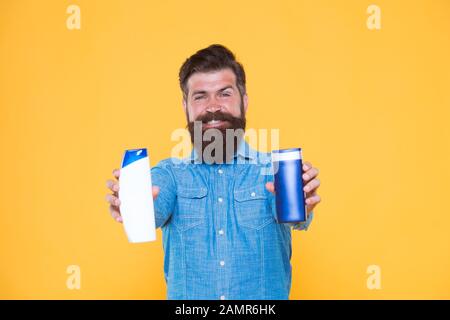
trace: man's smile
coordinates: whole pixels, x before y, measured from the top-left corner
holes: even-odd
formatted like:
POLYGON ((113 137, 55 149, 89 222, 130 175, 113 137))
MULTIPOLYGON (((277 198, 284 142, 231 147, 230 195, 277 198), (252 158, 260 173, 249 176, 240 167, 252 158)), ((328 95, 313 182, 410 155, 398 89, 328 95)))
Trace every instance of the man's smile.
POLYGON ((212 120, 202 124, 204 129, 215 128, 222 128, 228 125, 229 123, 229 122, 225 120, 226 121, 218 120, 212 120))

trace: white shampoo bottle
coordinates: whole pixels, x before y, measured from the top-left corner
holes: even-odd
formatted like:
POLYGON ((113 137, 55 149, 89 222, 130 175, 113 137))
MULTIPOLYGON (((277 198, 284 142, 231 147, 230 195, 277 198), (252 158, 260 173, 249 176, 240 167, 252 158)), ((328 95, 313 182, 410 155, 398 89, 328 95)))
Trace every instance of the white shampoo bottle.
POLYGON ((119 186, 120 211, 123 219, 123 223, 129 242, 133 243, 148 242, 156 240, 156 236, 152 188, 149 160, 146 148, 141 149, 125 150, 120 173, 119 186))

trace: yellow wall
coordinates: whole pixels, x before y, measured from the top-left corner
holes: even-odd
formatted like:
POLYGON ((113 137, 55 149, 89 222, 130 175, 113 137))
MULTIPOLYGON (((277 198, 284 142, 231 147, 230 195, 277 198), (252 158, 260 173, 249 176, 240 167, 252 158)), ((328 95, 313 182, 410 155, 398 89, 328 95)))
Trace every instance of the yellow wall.
POLYGON ((81 0, 65 1, 3 0, 0 7, 0 298, 126 298, 165 299, 161 231, 155 243, 129 244, 121 226, 111 219, 104 198, 107 192, 105 181, 110 178, 112 169, 119 166, 124 148, 149 147, 152 165, 169 156, 174 143, 170 139, 171 131, 185 126, 177 75, 180 65, 191 53, 212 43, 222 43, 234 51, 247 69, 249 99, 248 128, 280 128, 281 147, 302 146, 304 157, 320 169, 322 203, 317 208, 314 222, 308 232, 294 233, 293 278, 291 299, 332 298, 378 299, 405 298, 450 298, 450 206, 449 202, 450 158, 450 2, 446 0, 395 1, 379 0, 375 2, 381 9, 381 30, 369 30, 366 25, 368 1, 234 1, 105 1, 81 0), (66 9, 72 3, 81 8, 81 30, 68 30, 66 9), (81 269, 81 289, 69 290, 66 286, 68 265, 78 265, 81 269), (381 290, 369 290, 366 284, 369 264, 381 267, 381 290))

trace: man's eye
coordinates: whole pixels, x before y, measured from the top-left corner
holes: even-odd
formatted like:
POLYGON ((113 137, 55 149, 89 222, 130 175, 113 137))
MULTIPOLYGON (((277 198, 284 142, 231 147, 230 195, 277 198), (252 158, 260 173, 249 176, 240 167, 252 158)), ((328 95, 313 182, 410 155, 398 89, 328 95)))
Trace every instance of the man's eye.
POLYGON ((205 96, 198 96, 194 97, 194 100, 199 100, 203 98, 205 96))
POLYGON ((227 97, 231 96, 231 94, 227 92, 223 92, 222 95, 222 96, 226 96, 227 97))

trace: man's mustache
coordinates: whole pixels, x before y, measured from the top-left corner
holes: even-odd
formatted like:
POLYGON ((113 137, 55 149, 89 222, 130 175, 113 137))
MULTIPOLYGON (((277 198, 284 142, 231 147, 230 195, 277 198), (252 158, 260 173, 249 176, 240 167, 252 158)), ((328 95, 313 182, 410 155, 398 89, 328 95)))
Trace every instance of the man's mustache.
POLYGON ((241 120, 241 118, 239 117, 235 117, 230 114, 219 111, 212 113, 211 112, 207 112, 206 114, 198 116, 195 120, 196 121, 201 121, 202 123, 206 123, 213 120, 222 121, 227 121, 233 123, 233 122, 241 120))

